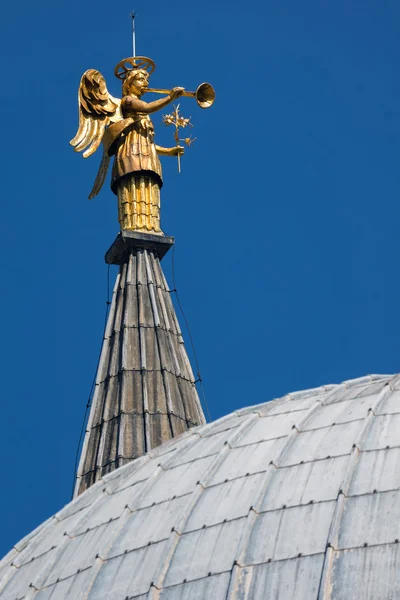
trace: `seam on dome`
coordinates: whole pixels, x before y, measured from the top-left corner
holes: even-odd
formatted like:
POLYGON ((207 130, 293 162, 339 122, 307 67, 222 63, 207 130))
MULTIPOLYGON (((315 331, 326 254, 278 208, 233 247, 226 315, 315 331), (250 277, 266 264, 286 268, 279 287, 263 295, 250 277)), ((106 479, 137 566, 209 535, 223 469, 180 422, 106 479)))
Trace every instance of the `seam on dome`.
POLYGON ((192 492, 187 492, 183 494, 177 494, 169 498, 162 500, 158 502, 153 502, 147 505, 141 506, 137 508, 131 508, 131 506, 129 506, 129 501, 126 505, 132 514, 141 512, 142 511, 147 510, 155 506, 159 506, 166 503, 172 502, 179 499, 192 494, 192 492))
POLYGON ((400 414, 400 410, 398 411, 382 413, 374 413, 374 414, 376 417, 387 416, 397 415, 400 414))
POLYGON ((345 471, 339 491, 335 509, 333 513, 330 527, 327 538, 327 544, 324 561, 322 567, 318 591, 318 600, 328 599, 330 595, 330 591, 334 548, 337 544, 339 536, 346 499, 346 495, 350 487, 360 455, 359 449, 371 428, 374 418, 374 413, 391 392, 389 385, 386 383, 381 391, 377 396, 374 403, 373 410, 369 411, 365 419, 365 423, 361 430, 350 454, 350 458, 345 471))
POLYGON ((239 571, 251 567, 255 567, 260 566, 265 564, 280 563, 288 561, 297 560, 304 558, 307 558, 313 556, 323 556, 325 552, 310 552, 308 553, 299 553, 295 555, 282 558, 273 559, 272 557, 266 560, 259 562, 250 562, 243 566, 239 565, 234 565, 234 567, 237 566, 239 571))
POLYGON ((89 504, 85 504, 85 505, 79 508, 74 512, 69 513, 67 516, 60 518, 56 513, 55 517, 57 520, 60 523, 77 514, 83 510, 87 509, 90 505, 90 502, 89 504))
MULTIPOLYGON (((209 426, 211 424, 207 424, 198 426, 199 429, 196 432, 202 440, 203 439, 209 439, 215 436, 220 434, 225 433, 230 430, 235 430, 243 423, 238 423, 233 427, 227 427, 226 429, 220 430, 213 432, 207 434, 209 435, 203 435, 202 433, 203 429, 209 426)), ((243 419, 244 422, 247 419, 243 419)))
POLYGON ((393 541, 387 542, 362 544, 360 545, 350 546, 343 548, 335 548, 331 546, 326 549, 332 550, 332 553, 346 552, 350 550, 358 550, 362 549, 365 550, 369 548, 373 548, 387 546, 398 545, 399 543, 398 538, 394 538, 393 541))
MULTIPOLYGON (((324 386, 320 386, 316 388, 311 388, 294 392, 290 392, 284 395, 282 399, 287 399, 287 402, 296 402, 294 401, 304 400, 318 396, 324 395, 330 392, 332 388, 335 389, 341 384, 332 384, 331 383, 332 387, 328 386, 330 385, 324 386)), ((274 400, 282 400, 279 397, 274 400)))
MULTIPOLYGON (((203 459, 218 455, 221 451, 221 448, 220 450, 216 450, 207 454, 193 458, 192 459, 187 461, 179 462, 179 464, 175 464, 166 468, 166 470, 172 470, 176 468, 178 468, 182 466, 191 464, 203 459)), ((222 442, 222 447, 226 445, 230 447, 227 441, 226 440, 223 444, 222 442)))
MULTIPOLYGON (((312 428, 314 429, 300 430, 303 432, 311 431, 333 427, 338 426, 352 422, 364 420, 367 414, 364 415, 364 416, 343 421, 339 422, 333 422, 327 425, 322 425, 318 427, 312 428)), ((271 419, 277 416, 281 416, 283 414, 292 414, 298 412, 307 412, 307 408, 294 411, 290 411, 286 413, 279 413, 276 415, 271 415, 261 414, 259 415, 261 419, 267 419, 267 418, 271 419)), ((321 402, 319 406, 333 406, 331 405, 326 405, 321 402)), ((373 410, 370 408, 366 408, 366 413, 370 410, 373 410)), ((339 402, 333 405, 340 404, 339 402)), ((340 415, 337 416, 340 418, 340 415)), ((295 424, 292 425, 295 426, 295 424)), ((274 439, 276 438, 271 438, 274 439)))
MULTIPOLYGON (((260 412, 258 412, 261 418, 269 418, 271 419, 278 416, 292 414, 299 412, 303 412, 307 410, 308 410, 309 406, 308 408, 297 408, 292 410, 288 410, 271 414, 269 414, 269 412, 264 413, 260 412)), ((286 402, 283 406, 287 406, 286 402)))
MULTIPOLYGON (((338 400, 334 402, 327 403, 323 403, 324 406, 334 406, 342 404, 346 402, 352 402, 356 403, 356 402, 364 399, 369 397, 370 399, 371 404, 373 404, 376 397, 380 394, 382 390, 378 391, 380 392, 375 392, 370 395, 361 396, 359 397, 345 398, 338 400)), ((384 387, 388 384, 384 384, 384 386, 382 387, 384 387)))
MULTIPOLYGON (((240 424, 240 422, 235 423, 231 423, 230 427, 227 423, 225 427, 226 428, 219 429, 216 431, 212 431, 214 430, 210 429, 210 432, 206 431, 205 434, 200 435, 201 438, 204 439, 210 438, 217 434, 222 433, 224 433, 230 430, 236 429, 240 424)), ((209 423, 211 424, 207 424, 207 426, 214 424, 215 423, 209 423)), ((238 421, 239 421, 239 417, 238 416, 238 421)))
MULTIPOLYGON (((338 423, 334 423, 311 429, 305 430, 301 428, 306 424, 308 418, 313 415, 308 413, 311 408, 313 413, 316 406, 324 406, 319 401, 308 410, 303 410, 300 412, 306 412, 303 419, 300 420, 299 424, 294 424, 291 426, 291 430, 296 429, 298 434, 321 430, 324 429, 329 429, 333 427, 339 427, 353 422, 364 421, 367 416, 370 409, 367 409, 366 416, 338 423)), ((290 433, 270 438, 263 438, 246 444, 235 446, 231 446, 231 449, 245 448, 249 446, 259 445, 258 444, 285 438, 287 438, 292 434, 290 433)), ((307 461, 302 461, 298 463, 292 463, 295 464, 302 464, 308 462, 312 462, 315 460, 322 460, 339 456, 343 454, 339 455, 333 455, 307 461)), ((256 413, 262 420, 267 416, 256 413)), ((348 454, 347 452, 342 455, 348 454)), ((286 466, 292 466, 291 464, 286 466)))
MULTIPOLYGON (((77 576, 78 575, 85 572, 92 568, 92 566, 88 566, 90 567, 85 567, 72 574, 65 577, 61 577, 56 581, 49 584, 45 586, 39 588, 35 588, 36 591, 40 591, 48 589, 57 585, 60 583, 77 576)), ((27 596, 23 596, 24 600, 28 597, 27 596)), ((23 600, 21 599, 15 599, 18 600, 23 600)))
MULTIPOLYGON (((290 434, 289 432, 289 434, 278 436, 274 438, 263 439, 241 445, 236 445, 234 446, 230 445, 231 450, 236 450, 257 445, 268 442, 272 442, 281 439, 287 438, 290 434)), ((257 414, 259 413, 253 413, 254 416, 255 414, 258 418, 262 418, 257 414)), ((292 426, 291 431, 294 430, 292 426)))
MULTIPOLYGON (((296 392, 291 392, 283 395, 283 396, 274 398, 265 402, 235 410, 229 415, 226 417, 236 414, 242 416, 256 410, 267 407, 271 404, 271 410, 280 403, 283 405, 288 405, 302 400, 313 399, 324 404, 323 398, 324 399, 333 392, 341 387, 352 388, 352 385, 344 385, 347 383, 345 382, 337 384, 329 384, 296 392), (319 396, 321 400, 317 400, 319 396)), ((368 383, 375 382, 391 377, 390 375, 386 375, 382 376, 371 376, 377 378, 364 383, 364 385, 360 384, 360 380, 349 380, 348 383, 354 382, 364 389, 366 388, 368 383)), ((290 413, 295 411, 286 411, 290 413)), ((268 416, 268 413, 262 416, 268 416)), ((297 409, 300 410, 308 410, 306 409, 297 409)), ((277 413, 281 415, 285 413, 277 413)))
POLYGON ((400 445, 389 445, 382 448, 383 447, 378 448, 366 449, 360 450, 361 455, 362 454, 364 453, 375 452, 382 452, 394 449, 399 449, 400 447, 400 445))
POLYGON ((346 386, 346 388, 353 387, 359 385, 368 384, 372 382, 377 382, 385 379, 389 379, 393 378, 393 374, 370 374, 368 375, 362 376, 358 378, 355 378, 343 381, 342 384, 346 386))
MULTIPOLYGON (((154 583, 151 584, 149 589, 147 593, 151 592, 151 588, 155 588, 158 592, 161 591, 168 590, 192 583, 194 582, 212 578, 213 577, 217 577, 221 575, 227 574, 231 572, 231 569, 226 569, 228 570, 219 571, 203 576, 187 580, 180 582, 167 586, 158 589, 154 583)), ((125 600, 134 600, 138 598, 143 597, 143 594, 132 596, 128 596, 125 600)))
POLYGON ((281 397, 272 399, 262 403, 241 409, 238 409, 226 416, 228 417, 235 414, 238 416, 244 416, 253 412, 258 412, 262 417, 271 416, 269 417, 277 416, 281 414, 287 414, 300 411, 308 410, 309 407, 286 410, 271 415, 270 412, 278 407, 286 408, 293 404, 308 400, 312 400, 323 404, 323 399, 332 391, 336 390, 341 385, 333 385, 322 391, 321 388, 316 388, 316 394, 306 394, 306 392, 298 392, 298 397, 295 393, 291 394, 287 394, 281 397))
POLYGON ((270 465, 273 465, 277 471, 298 468, 299 466, 306 465, 329 460, 334 460, 345 457, 350 455, 350 452, 342 454, 320 458, 313 459, 306 461, 301 462, 288 465, 281 466, 277 465, 275 460, 272 459, 269 464, 265 469, 249 472, 243 475, 239 475, 235 477, 227 478, 225 480, 210 484, 204 489, 210 489, 214 487, 222 485, 229 482, 238 480, 268 472, 270 465))
POLYGON ((386 377, 381 379, 367 382, 361 385, 350 386, 345 389, 351 390, 355 390, 358 392, 354 395, 351 395, 351 397, 346 396, 346 392, 343 397, 336 401, 332 397, 324 404, 329 405, 334 405, 339 404, 343 402, 354 402, 359 401, 365 399, 369 397, 375 399, 390 382, 386 377))
POLYGON ((283 511, 289 511, 295 509, 308 507, 323 504, 330 504, 336 502, 337 495, 335 497, 327 500, 311 501, 306 503, 302 503, 294 505, 283 506, 276 508, 258 511, 252 506, 250 506, 246 513, 235 517, 224 519, 215 523, 206 524, 189 530, 186 530, 180 533, 181 537, 200 531, 204 529, 209 529, 220 526, 226 523, 230 523, 246 519, 251 511, 258 515, 262 515, 272 513, 277 513, 283 511))
MULTIPOLYGON (((32 556, 30 559, 25 562, 21 562, 20 564, 11 563, 11 565, 16 567, 18 569, 27 565, 36 560, 41 558, 50 552, 56 549, 58 547, 54 545, 42 552, 36 556, 32 556)), ((72 539, 68 534, 64 533, 64 535, 68 535, 69 538, 72 539)))
POLYGON ((68 535, 72 539, 78 538, 84 535, 111 523, 118 520, 122 517, 125 510, 130 510, 127 504, 121 508, 121 514, 115 517, 111 517, 106 521, 96 524, 91 527, 87 527, 84 529, 76 531, 73 531, 69 533, 66 531, 64 535, 68 535))
POLYGON ((136 547, 129 549, 127 549, 117 554, 111 556, 107 556, 107 557, 101 560, 105 563, 106 563, 120 557, 143 549, 152 546, 165 542, 168 540, 168 536, 156 541, 151 541, 141 546, 136 547))
POLYGON ((306 433, 319 430, 332 428, 334 427, 338 427, 352 423, 360 421, 364 421, 367 416, 370 410, 368 407, 365 412, 366 414, 363 416, 358 418, 350 419, 346 421, 336 422, 331 423, 327 425, 324 425, 310 429, 306 429, 306 430, 303 429, 299 432, 303 433, 306 433))
POLYGON ((399 486, 395 488, 381 489, 375 488, 371 491, 363 492, 364 493, 351 494, 347 494, 343 492, 344 497, 347 499, 363 497, 390 493, 397 492, 400 490, 400 486, 399 486))
MULTIPOLYGON (((360 418, 347 421, 340 423, 334 423, 327 425, 322 426, 314 429, 310 429, 306 430, 302 429, 305 423, 300 420, 299 424, 293 424, 289 433, 272 438, 265 438, 261 439, 241 445, 231 446, 233 450, 247 447, 257 445, 263 443, 275 441, 280 439, 287 438, 291 435, 292 430, 296 429, 298 434, 307 433, 324 429, 329 429, 333 427, 337 427, 351 423, 360 421, 364 421, 367 416, 367 413, 365 416, 360 418)), ((327 458, 331 458, 336 457, 341 455, 333 455, 307 461, 301 461, 298 463, 292 463, 295 464, 302 464, 308 462, 312 462, 315 460, 323 460, 327 458)), ((306 415, 304 416, 308 419, 310 415, 306 415)), ((262 419, 266 417, 258 415, 262 419)), ((315 409, 315 405, 310 408, 315 409)), ((319 407, 322 404, 318 403, 319 407)), ((349 453, 344 453, 344 455, 349 453)))
POLYGON ((282 396, 254 405, 240 409, 240 408, 234 411, 238 416, 242 416, 254 412, 271 404, 271 409, 279 404, 289 404, 293 402, 310 399, 317 401, 317 398, 324 397, 331 392, 339 388, 341 384, 336 384, 324 391, 322 387, 316 388, 310 388, 310 390, 306 390, 285 394, 282 396))

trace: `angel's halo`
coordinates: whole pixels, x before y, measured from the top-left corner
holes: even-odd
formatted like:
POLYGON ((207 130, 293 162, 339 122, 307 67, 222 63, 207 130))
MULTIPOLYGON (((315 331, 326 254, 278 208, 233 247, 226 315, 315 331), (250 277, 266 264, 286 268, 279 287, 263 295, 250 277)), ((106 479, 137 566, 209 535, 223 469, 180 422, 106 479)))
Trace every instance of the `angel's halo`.
POLYGON ((145 70, 150 74, 154 72, 156 66, 153 60, 147 57, 138 56, 136 57, 132 57, 126 58, 120 61, 116 66, 114 70, 114 73, 117 78, 124 81, 128 74, 133 70, 137 70, 141 69, 145 70))

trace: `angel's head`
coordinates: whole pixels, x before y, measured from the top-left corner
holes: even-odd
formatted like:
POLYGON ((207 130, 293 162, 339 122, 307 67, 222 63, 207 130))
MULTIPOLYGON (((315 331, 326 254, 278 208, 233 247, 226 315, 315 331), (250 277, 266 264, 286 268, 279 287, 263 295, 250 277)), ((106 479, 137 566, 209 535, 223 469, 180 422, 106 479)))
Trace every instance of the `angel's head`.
POLYGON ((123 81, 122 90, 123 95, 126 96, 132 94, 140 97, 145 91, 148 87, 149 83, 149 73, 144 69, 132 69, 123 81))

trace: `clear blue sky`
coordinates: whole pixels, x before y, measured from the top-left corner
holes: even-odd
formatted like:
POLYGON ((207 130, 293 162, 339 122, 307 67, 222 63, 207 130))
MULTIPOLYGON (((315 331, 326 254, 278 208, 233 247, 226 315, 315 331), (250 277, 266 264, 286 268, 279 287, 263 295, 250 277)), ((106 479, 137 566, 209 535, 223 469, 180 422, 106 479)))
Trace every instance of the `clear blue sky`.
MULTIPOLYGON (((182 159, 183 173, 178 176, 174 159, 165 158, 162 215, 164 230, 176 237, 177 286, 192 329, 212 419, 243 406, 263 402, 288 392, 374 373, 389 373, 399 371, 400 307, 399 261, 400 181, 400 5, 398 0, 307 0, 168 2, 51 2, 47 0, 38 3, 10 2, 2 9, 2 190, 2 398, 0 449, 2 474, 0 555, 69 500, 77 440, 101 342, 105 306, 106 268, 102 257, 118 231, 115 199, 107 187, 92 203, 86 199, 97 170, 99 155, 84 161, 68 144, 77 127, 76 94, 80 76, 88 67, 101 70, 113 95, 120 94, 119 82, 113 77, 113 65, 131 53, 129 11, 137 11, 137 53, 152 57, 158 65, 151 82, 153 86, 196 88, 201 81, 210 81, 218 92, 214 108, 202 112, 191 99, 182 101, 182 111, 193 118, 197 140, 182 159)), ((169 144, 171 133, 154 117, 160 144, 169 144)), ((171 261, 167 255, 163 265, 170 279, 171 261)))

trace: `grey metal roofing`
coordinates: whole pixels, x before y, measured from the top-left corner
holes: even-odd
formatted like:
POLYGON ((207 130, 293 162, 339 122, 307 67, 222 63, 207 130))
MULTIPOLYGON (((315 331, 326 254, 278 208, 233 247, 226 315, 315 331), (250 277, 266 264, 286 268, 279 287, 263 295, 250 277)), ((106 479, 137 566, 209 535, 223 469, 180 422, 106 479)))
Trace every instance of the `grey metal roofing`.
POLYGON ((75 495, 79 494, 107 473, 144 454, 156 446, 196 425, 204 424, 205 420, 195 385, 195 381, 169 291, 156 250, 143 248, 143 235, 134 239, 118 237, 109 252, 118 244, 125 244, 125 252, 121 254, 120 270, 115 285, 99 363, 94 394, 78 470, 75 495))
POLYGON ((239 410, 215 422, 189 430, 104 477, 16 545, 0 564, 0 600, 32 599, 37 600, 101 600, 150 599, 171 600, 236 599, 295 600, 332 599, 393 600, 400 597, 400 376, 380 375, 287 395, 274 401, 239 410))

